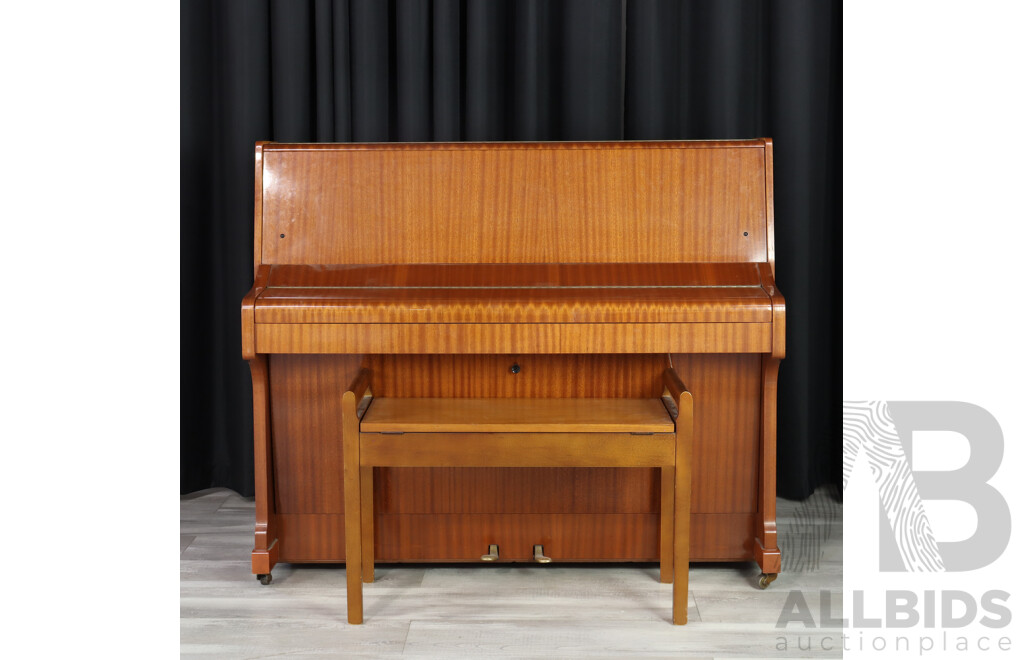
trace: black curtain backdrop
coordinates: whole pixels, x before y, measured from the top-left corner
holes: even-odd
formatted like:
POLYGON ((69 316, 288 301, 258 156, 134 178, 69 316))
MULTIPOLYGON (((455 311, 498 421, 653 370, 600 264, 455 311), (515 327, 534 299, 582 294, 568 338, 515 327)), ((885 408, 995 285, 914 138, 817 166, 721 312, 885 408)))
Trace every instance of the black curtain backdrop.
POLYGON ((841 6, 837 0, 713 0, 686 2, 663 0, 295 0, 183 0, 181 30, 181 492, 223 485, 245 494, 253 494, 251 387, 247 364, 240 357, 240 301, 252 282, 254 141, 421 141, 712 139, 771 137, 775 140, 775 209, 778 282, 787 299, 787 357, 780 370, 778 466, 780 496, 803 499, 821 484, 838 482, 840 464, 840 242, 841 6))

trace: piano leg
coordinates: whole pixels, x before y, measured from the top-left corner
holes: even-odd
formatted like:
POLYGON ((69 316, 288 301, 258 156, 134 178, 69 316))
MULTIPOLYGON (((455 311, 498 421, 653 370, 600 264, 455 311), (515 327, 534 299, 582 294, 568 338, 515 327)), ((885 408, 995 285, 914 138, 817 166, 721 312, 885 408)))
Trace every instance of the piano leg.
POLYGON ((271 455, 271 440, 268 360, 266 355, 257 354, 249 362, 252 379, 254 428, 254 441, 256 508, 255 542, 252 554, 252 572, 256 574, 262 584, 270 584, 271 572, 279 557, 273 506, 273 475, 271 455))
POLYGON ((778 546, 776 522, 776 429, 777 407, 777 381, 780 359, 765 354, 762 359, 762 404, 760 466, 760 486, 758 494, 758 515, 756 521, 756 534, 754 548, 755 559, 763 572, 758 585, 765 589, 775 578, 781 570, 781 554, 778 546))

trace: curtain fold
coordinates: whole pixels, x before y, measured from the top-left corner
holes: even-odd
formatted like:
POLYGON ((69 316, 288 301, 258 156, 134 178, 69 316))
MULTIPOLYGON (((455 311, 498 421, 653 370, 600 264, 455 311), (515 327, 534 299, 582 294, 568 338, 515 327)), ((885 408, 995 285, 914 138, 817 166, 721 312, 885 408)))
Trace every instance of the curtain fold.
POLYGON ((775 199, 778 282, 787 297, 787 357, 779 373, 779 494, 802 498, 822 483, 837 483, 841 454, 839 427, 841 222, 840 148, 841 8, 839 1, 651 0, 226 0, 216 3, 182 0, 181 93, 182 397, 181 492, 218 485, 253 493, 251 393, 247 367, 241 359, 237 306, 252 282, 252 150, 254 141, 386 141, 711 139, 771 137, 775 140, 775 199))

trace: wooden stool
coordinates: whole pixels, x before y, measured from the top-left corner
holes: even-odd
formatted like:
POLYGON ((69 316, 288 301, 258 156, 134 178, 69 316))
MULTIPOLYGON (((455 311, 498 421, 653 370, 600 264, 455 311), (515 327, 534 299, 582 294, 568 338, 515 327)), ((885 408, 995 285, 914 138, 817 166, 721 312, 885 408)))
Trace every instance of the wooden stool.
POLYGON ((693 399, 673 369, 665 370, 663 399, 484 399, 372 398, 369 370, 363 369, 342 397, 348 622, 362 623, 362 582, 373 582, 373 467, 660 467, 662 472, 661 549, 661 582, 673 582, 673 624, 685 624, 687 618, 693 399))

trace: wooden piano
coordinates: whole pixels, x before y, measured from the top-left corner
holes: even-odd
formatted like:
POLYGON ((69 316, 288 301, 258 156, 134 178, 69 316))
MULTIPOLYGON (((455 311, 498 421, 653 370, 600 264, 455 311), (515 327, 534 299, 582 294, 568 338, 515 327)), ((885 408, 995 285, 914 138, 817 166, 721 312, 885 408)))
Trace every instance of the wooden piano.
MULTIPOLYGON (((242 303, 242 347, 252 371, 255 428, 256 530, 251 569, 265 585, 276 562, 343 562, 347 554, 362 556, 363 578, 372 582, 372 562, 661 562, 663 581, 672 580, 672 529, 688 537, 682 561, 757 561, 764 588, 781 570, 775 520, 776 379, 784 351, 785 303, 774 282, 772 142, 762 139, 733 141, 580 143, 256 144, 254 284, 242 303), (673 469, 636 449, 677 428, 680 452, 687 446, 679 395, 692 396, 692 456, 686 460, 688 488, 673 487, 673 469), (502 463, 496 456, 520 456, 557 431, 579 443, 572 460, 502 463), (365 443, 372 441, 404 451, 425 437, 450 452, 397 460, 365 443), (680 525, 672 527, 673 501, 689 508, 680 525)), ((352 595, 361 577, 349 570, 350 620, 354 620, 352 595)))

